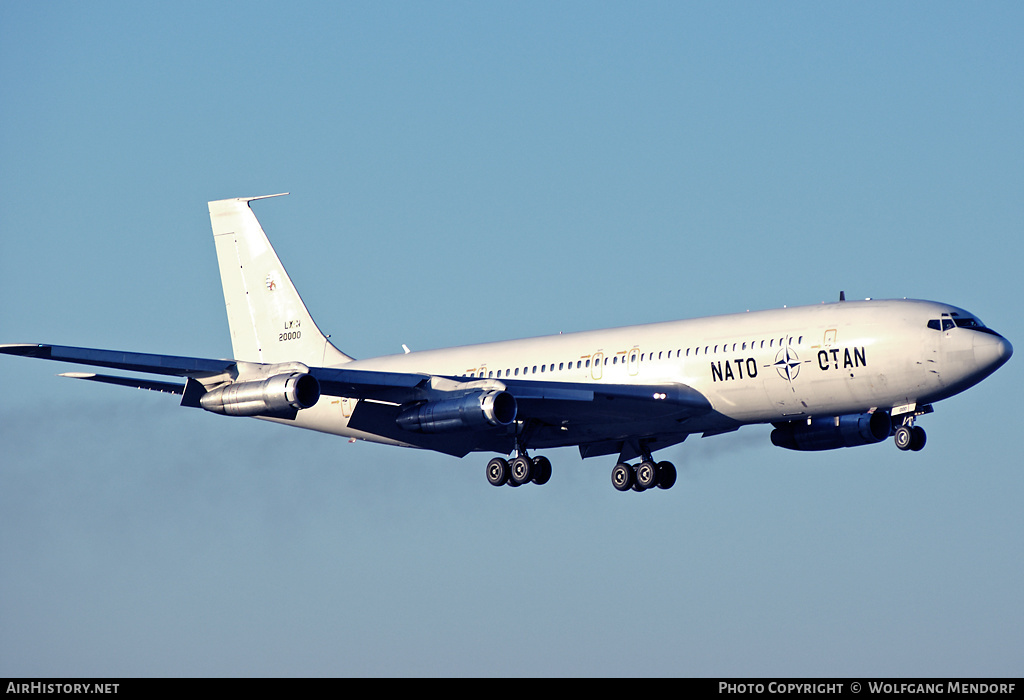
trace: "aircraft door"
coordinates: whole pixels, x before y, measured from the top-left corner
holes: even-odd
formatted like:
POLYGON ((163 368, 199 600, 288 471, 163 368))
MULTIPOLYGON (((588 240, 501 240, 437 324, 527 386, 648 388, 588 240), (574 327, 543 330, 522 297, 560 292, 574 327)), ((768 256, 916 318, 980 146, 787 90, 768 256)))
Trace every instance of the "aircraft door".
POLYGON ((629 352, 627 356, 627 362, 628 374, 631 376, 637 376, 639 369, 639 361, 640 353, 638 349, 634 347, 629 352))
POLYGON ((603 367, 604 357, 603 352, 598 352, 593 355, 593 361, 591 365, 591 378, 595 380, 600 380, 603 375, 603 367))

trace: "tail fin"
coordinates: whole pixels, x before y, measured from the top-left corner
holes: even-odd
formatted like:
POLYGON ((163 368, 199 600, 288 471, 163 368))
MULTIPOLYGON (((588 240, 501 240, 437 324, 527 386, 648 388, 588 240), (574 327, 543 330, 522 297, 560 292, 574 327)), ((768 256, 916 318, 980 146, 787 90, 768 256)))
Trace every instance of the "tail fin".
POLYGON ((336 349, 316 326, 250 207, 249 202, 267 197, 249 197, 208 202, 219 265, 233 349, 234 359, 259 363, 301 362, 311 366, 329 366, 347 362, 353 359, 336 349))

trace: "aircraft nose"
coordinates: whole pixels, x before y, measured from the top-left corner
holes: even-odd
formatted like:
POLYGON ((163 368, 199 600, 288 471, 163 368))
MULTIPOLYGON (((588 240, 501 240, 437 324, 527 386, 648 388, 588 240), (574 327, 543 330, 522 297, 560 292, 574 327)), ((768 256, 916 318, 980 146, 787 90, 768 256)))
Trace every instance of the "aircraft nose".
POLYGON ((979 366, 989 372, 994 371, 1008 360, 1013 352, 1012 345, 1003 337, 995 334, 979 333, 974 340, 974 352, 976 361, 979 366))

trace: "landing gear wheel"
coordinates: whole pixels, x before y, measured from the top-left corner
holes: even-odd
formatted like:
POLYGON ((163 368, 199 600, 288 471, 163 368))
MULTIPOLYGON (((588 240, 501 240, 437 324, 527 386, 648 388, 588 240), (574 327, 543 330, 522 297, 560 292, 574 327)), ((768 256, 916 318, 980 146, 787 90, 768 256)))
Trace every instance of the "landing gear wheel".
POLYGON ((493 458, 487 463, 486 474, 488 482, 495 486, 502 486, 508 481, 509 475, 509 464, 504 458, 493 458))
POLYGON ((533 459, 533 475, 532 480, 534 484, 541 485, 546 484, 551 477, 552 469, 550 461, 546 457, 538 456, 533 459))
POLYGON ((634 474, 632 467, 628 464, 620 463, 615 465, 611 473, 611 478, 614 488, 620 491, 627 491, 633 486, 634 474))
POLYGON ((911 439, 909 449, 913 451, 919 451, 924 448, 927 438, 924 429, 919 426, 914 426, 911 430, 911 439))
POLYGON ((664 461, 657 464, 657 468, 659 476, 657 486, 662 489, 668 489, 672 487, 676 481, 677 473, 675 466, 670 462, 664 461))
POLYGON ((513 459, 510 465, 510 478, 517 485, 521 485, 529 482, 534 473, 533 462, 530 458, 521 455, 513 459))
POLYGON ((912 448, 913 440, 913 432, 911 427, 906 425, 901 425, 896 430, 894 436, 896 447, 902 451, 906 451, 912 448))
POLYGON ((657 465, 652 461, 645 460, 638 465, 636 469, 636 486, 641 490, 652 488, 658 484, 658 472, 657 465))

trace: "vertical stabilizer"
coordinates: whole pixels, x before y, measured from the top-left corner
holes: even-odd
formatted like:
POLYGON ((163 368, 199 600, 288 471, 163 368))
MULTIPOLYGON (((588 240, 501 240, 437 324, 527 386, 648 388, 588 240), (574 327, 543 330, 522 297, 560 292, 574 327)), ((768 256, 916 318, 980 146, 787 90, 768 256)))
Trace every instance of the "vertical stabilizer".
POLYGON ((234 359, 262 363, 301 362, 310 366, 329 366, 348 362, 353 359, 336 349, 318 329, 250 207, 250 202, 267 197, 248 197, 208 202, 232 343, 234 359))

